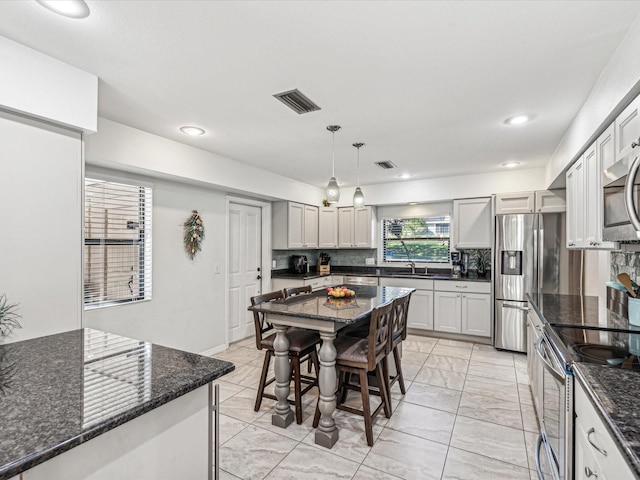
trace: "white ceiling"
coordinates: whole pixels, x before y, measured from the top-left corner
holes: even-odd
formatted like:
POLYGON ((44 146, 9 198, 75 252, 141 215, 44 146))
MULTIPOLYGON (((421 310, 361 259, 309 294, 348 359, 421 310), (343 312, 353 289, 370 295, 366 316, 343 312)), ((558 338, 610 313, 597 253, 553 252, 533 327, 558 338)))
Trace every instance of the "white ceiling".
POLYGON ((108 1, 86 0, 92 12, 87 19, 73 20, 55 15, 31 0, 0 1, 0 34, 99 76, 100 80, 99 114, 103 117, 319 186, 325 186, 331 173, 331 136, 325 126, 336 123, 343 127, 336 135, 336 176, 342 185, 356 184, 356 150, 350 144, 364 141, 361 153, 361 184, 396 182, 400 173, 410 173, 417 179, 502 170, 502 162, 521 161, 521 168, 541 167, 546 163, 640 9, 640 1, 584 1, 392 1, 108 1), (271 96, 297 87, 323 109, 299 116, 271 96), (517 127, 503 125, 503 119, 518 113, 536 114, 532 123, 517 127), (205 128, 208 135, 190 139, 177 131, 180 126, 190 124, 205 128), (388 159, 399 167, 386 172, 373 164, 388 159))

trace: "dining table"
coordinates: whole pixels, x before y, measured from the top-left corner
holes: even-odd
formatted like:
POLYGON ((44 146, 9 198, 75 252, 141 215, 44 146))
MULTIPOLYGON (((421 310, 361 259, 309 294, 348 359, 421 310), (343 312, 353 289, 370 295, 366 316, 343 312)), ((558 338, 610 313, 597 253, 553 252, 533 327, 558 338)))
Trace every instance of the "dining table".
POLYGON ((331 449, 340 436, 333 417, 336 407, 336 395, 337 377, 335 365, 337 352, 334 343, 338 331, 350 325, 368 321, 374 309, 413 292, 413 288, 381 286, 345 285, 356 294, 351 297, 332 298, 324 289, 310 293, 276 300, 249 307, 249 310, 263 313, 267 322, 273 326, 276 332, 274 342, 275 362, 274 360, 276 406, 272 418, 272 424, 286 429, 295 417, 288 400, 290 390, 291 368, 287 330, 291 327, 295 327, 318 331, 322 341, 319 351, 319 371, 318 376, 320 421, 315 433, 315 443, 331 449))

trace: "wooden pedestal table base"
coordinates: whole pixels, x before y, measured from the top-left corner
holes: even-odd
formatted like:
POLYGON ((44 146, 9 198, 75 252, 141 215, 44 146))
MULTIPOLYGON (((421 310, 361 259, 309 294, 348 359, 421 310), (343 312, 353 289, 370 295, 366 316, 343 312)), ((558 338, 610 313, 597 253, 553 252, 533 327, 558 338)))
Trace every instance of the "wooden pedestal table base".
POLYGON ((274 359, 275 383, 275 394, 278 399, 274 414, 272 416, 272 425, 285 428, 293 422, 294 414, 288 401, 288 397, 290 393, 291 365, 289 358, 289 341, 286 335, 287 326, 279 325, 274 325, 276 332, 274 343, 275 361, 274 359))
POLYGON ((336 333, 319 332, 322 340, 322 345, 319 352, 319 361, 320 365, 319 376, 319 388, 320 392, 318 405, 321 415, 315 435, 315 443, 330 449, 337 441, 339 437, 339 431, 333 418, 333 414, 336 408, 336 385, 337 379, 335 366, 336 362, 336 350, 333 342, 336 337, 336 333))

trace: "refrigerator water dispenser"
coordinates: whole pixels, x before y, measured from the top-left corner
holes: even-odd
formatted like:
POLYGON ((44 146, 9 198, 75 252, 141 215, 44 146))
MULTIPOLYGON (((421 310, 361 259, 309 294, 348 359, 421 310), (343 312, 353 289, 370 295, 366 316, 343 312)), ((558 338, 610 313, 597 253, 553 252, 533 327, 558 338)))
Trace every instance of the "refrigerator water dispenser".
POLYGON ((522 251, 506 250, 508 251, 502 251, 502 264, 501 275, 522 275, 522 251))

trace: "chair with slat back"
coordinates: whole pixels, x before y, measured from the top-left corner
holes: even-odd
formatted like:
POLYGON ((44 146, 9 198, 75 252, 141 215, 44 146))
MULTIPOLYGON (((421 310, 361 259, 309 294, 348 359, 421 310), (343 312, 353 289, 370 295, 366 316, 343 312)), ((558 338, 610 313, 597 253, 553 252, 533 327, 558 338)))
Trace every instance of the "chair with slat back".
MULTIPOLYGON (((349 412, 364 416, 367 445, 373 446, 373 421, 379 412, 383 409, 388 419, 391 415, 391 404, 383 367, 388 352, 390 332, 394 314, 393 302, 389 302, 372 310, 369 326, 369 335, 365 338, 345 336, 336 339, 335 346, 337 352, 336 365, 339 383, 337 397, 338 403, 337 408, 349 412), (347 390, 355 390, 360 391, 362 397, 363 409, 359 410, 345 404, 347 390), (370 402, 370 393, 381 396, 381 403, 372 413, 370 402), (368 380, 368 372, 374 372, 379 388, 370 388, 368 380), (359 378, 359 384, 353 384, 349 381, 351 374, 357 374, 359 378)), ((319 424, 320 412, 317 407, 314 419, 314 428, 319 424)))
MULTIPOLYGON (((295 405, 296 423, 302 424, 302 410, 301 397, 317 384, 317 378, 319 366, 316 345, 321 341, 317 332, 300 329, 291 329, 286 332, 289 343, 289 357, 291 361, 294 386, 294 399, 290 402, 295 405), (315 365, 316 378, 300 374, 300 364, 308 359, 315 365), (306 388, 301 388, 304 383, 306 388)), ((256 337, 256 345, 259 350, 265 350, 265 354, 261 376, 255 403, 254 410, 259 411, 263 398, 278 400, 273 394, 265 393, 265 388, 275 381, 275 377, 268 379, 268 375, 271 358, 275 356, 273 344, 276 336, 272 325, 267 322, 265 316, 262 312, 253 311, 256 337)), ((251 305, 255 306, 265 302, 283 299, 284 295, 283 290, 251 297, 251 305)))
POLYGON ((284 290, 284 294, 285 298, 286 298, 297 295, 302 294, 312 293, 312 289, 311 285, 305 285, 307 286, 285 288, 284 290))
POLYGON ((389 390, 398 381, 402 394, 406 394, 406 390, 401 365, 401 360, 399 347, 402 342, 407 336, 407 323, 409 306, 411 295, 410 293, 394 300, 393 305, 394 314, 389 342, 389 353, 393 354, 394 363, 396 372, 394 376, 386 375, 389 380, 389 390))

